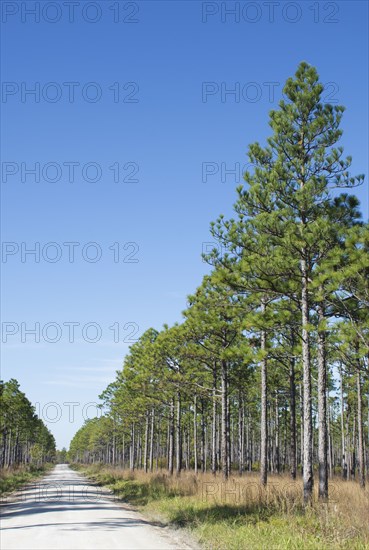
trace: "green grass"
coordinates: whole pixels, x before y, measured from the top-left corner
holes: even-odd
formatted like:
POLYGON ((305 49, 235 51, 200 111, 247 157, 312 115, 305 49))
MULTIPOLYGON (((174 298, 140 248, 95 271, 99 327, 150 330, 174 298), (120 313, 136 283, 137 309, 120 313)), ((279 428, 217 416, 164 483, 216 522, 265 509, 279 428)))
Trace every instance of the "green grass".
POLYGON ((160 500, 153 508, 151 504, 146 507, 147 511, 159 511, 167 520, 169 524, 190 529, 204 548, 215 550, 263 549, 320 549, 337 548, 354 549, 369 548, 360 537, 351 536, 346 542, 342 537, 342 533, 337 524, 331 524, 326 530, 315 513, 305 514, 301 512, 290 515, 284 515, 273 509, 219 505, 210 506, 205 503, 195 502, 189 497, 177 497, 173 499, 160 500))
MULTIPOLYGON (((319 505, 316 501, 310 509, 304 510, 301 500, 269 488, 260 496, 233 504, 204 498, 201 494, 201 476, 185 474, 178 478, 162 474, 146 474, 139 472, 133 474, 117 469, 92 466, 77 468, 99 484, 109 487, 119 498, 136 506, 151 519, 160 520, 174 527, 187 529, 200 544, 204 548, 211 550, 283 550, 324 550, 329 549, 360 550, 369 549, 369 491, 361 492, 355 482, 339 484, 339 499, 328 505, 319 505)), ((207 483, 212 477, 203 477, 207 483)), ((239 477, 233 480, 239 483, 239 477)))
POLYGON ((23 467, 4 469, 0 470, 0 495, 4 495, 17 490, 26 484, 41 476, 45 475, 54 465, 47 464, 41 467, 29 466, 21 466, 23 467))

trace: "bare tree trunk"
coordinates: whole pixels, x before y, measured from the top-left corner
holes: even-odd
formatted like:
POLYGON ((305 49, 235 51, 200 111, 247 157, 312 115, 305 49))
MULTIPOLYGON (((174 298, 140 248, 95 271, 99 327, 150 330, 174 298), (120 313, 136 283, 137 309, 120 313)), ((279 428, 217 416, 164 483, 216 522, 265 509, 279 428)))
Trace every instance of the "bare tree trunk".
MULTIPOLYGON (((267 458, 268 452, 268 428, 267 405, 267 370, 266 347, 266 334, 265 330, 261 330, 261 350, 263 354, 261 362, 261 431, 260 454, 260 480, 262 485, 266 486, 267 482, 267 476, 268 462, 267 458)), ((263 300, 261 308, 263 314, 265 311, 265 301, 263 300)))
POLYGON ((310 360, 309 323, 308 275, 306 257, 306 249, 302 250, 301 266, 302 284, 301 300, 302 312, 302 355, 303 377, 303 408, 304 412, 303 417, 304 428, 303 451, 303 497, 306 504, 311 502, 313 490, 313 457, 312 406, 311 371, 310 360))
POLYGON ((351 456, 352 454, 351 461, 351 475, 355 480, 356 474, 356 414, 354 413, 353 423, 352 438, 352 446, 351 444, 352 451, 351 456))
POLYGON ((303 474, 303 456, 304 448, 303 450, 304 432, 304 410, 303 401, 302 386, 303 385, 299 384, 299 390, 300 412, 301 419, 300 426, 300 455, 301 471, 302 476, 303 474))
POLYGON ((115 425, 114 423, 113 440, 112 458, 113 465, 115 466, 116 462, 116 440, 115 429, 115 425))
POLYGON ((349 406, 347 411, 346 418, 346 445, 347 467, 347 477, 350 481, 351 477, 352 467, 352 458, 351 445, 350 440, 351 442, 350 433, 350 429, 349 423, 350 425, 351 412, 349 408, 349 406))
POLYGON ((243 435, 244 431, 243 424, 243 400, 241 391, 239 391, 239 399, 238 422, 238 459, 239 475, 242 476, 243 470, 243 435))
POLYGON ((361 380, 360 371, 358 368, 357 373, 357 413, 358 435, 358 448, 359 470, 359 482, 361 487, 364 488, 365 486, 365 465, 364 452, 363 429, 362 401, 362 395, 361 380))
POLYGON ((340 390, 341 412, 341 442, 342 450, 341 454, 342 478, 347 480, 347 466, 346 455, 345 440, 344 417, 344 408, 343 385, 343 368, 341 362, 340 367, 340 390))
POLYGON ((227 389, 227 364, 225 360, 222 360, 221 377, 221 454, 222 470, 224 479, 228 479, 228 453, 227 430, 227 389))
POLYGON ((123 432, 122 439, 122 468, 125 469, 125 436, 123 432))
POLYGON ((153 407, 151 411, 151 421, 150 440, 149 461, 149 469, 151 473, 153 470, 153 461, 154 441, 154 436, 155 416, 155 408, 153 407))
POLYGON ((140 424, 139 427, 137 441, 137 455, 136 453, 137 460, 136 467, 138 468, 142 468, 142 428, 140 424))
MULTIPOLYGON (((292 357, 290 361, 289 376, 290 394, 289 399, 290 397, 290 475, 292 479, 296 479, 297 468, 296 443, 296 396, 295 373, 295 357, 292 357)), ((294 339, 292 336, 292 350, 294 346, 294 339)))
POLYGON ((145 433, 144 452, 144 470, 146 474, 148 470, 148 449, 149 429, 149 415, 148 411, 146 411, 145 428, 145 433))
POLYGON ((227 429, 227 474, 229 477, 231 470, 231 420, 230 415, 229 394, 229 389, 228 372, 227 374, 227 423, 226 421, 227 429))
POLYGON ((201 470, 203 474, 206 470, 206 457, 205 438, 205 418, 204 403, 204 399, 201 399, 201 470))
POLYGON ((288 437, 287 432, 288 420, 287 409, 287 405, 286 403, 283 409, 283 459, 282 472, 284 473, 286 469, 288 452, 287 453, 288 437))
POLYGON ((136 452, 135 456, 136 458, 136 462, 135 466, 136 468, 140 468, 141 466, 141 427, 139 424, 138 429, 138 431, 136 439, 136 452))
POLYGON ((328 468, 329 478, 331 479, 333 478, 334 468, 334 450, 332 442, 331 429, 331 413, 329 405, 329 394, 328 392, 327 399, 327 430, 328 452, 328 468))
POLYGON ((247 469, 250 473, 251 469, 251 446, 250 439, 251 441, 250 432, 250 426, 251 420, 249 408, 247 408, 247 416, 246 437, 246 445, 245 443, 246 451, 246 463, 247 469))
POLYGON ((194 399, 194 417, 193 421, 194 429, 194 467, 195 473, 197 476, 198 470, 198 466, 197 445, 197 397, 195 394, 194 399))
POLYGON ((7 430, 5 427, 2 431, 2 443, 1 462, 1 468, 4 468, 5 466, 6 461, 7 441, 7 430))
POLYGON ((161 457, 161 416, 159 412, 157 423, 157 433, 156 452, 156 471, 158 471, 159 467, 159 454, 161 457))
POLYGON ((213 377, 212 400, 212 456, 211 465, 212 473, 215 477, 216 473, 217 463, 216 448, 216 444, 217 440, 216 437, 217 417, 216 388, 217 384, 217 380, 216 365, 214 365, 213 372, 213 377))
POLYGON ((245 407, 244 398, 243 396, 242 409, 242 424, 243 428, 242 439, 242 451, 241 449, 242 457, 243 472, 246 468, 246 462, 245 443, 245 407))
POLYGON ((5 463, 7 467, 10 467, 11 463, 11 457, 12 439, 12 431, 10 428, 9 433, 9 435, 7 441, 7 451, 6 456, 5 463))
POLYGON ((169 427, 169 435, 168 458, 168 470, 171 476, 172 474, 173 476, 174 467, 174 463, 173 465, 174 459, 174 398, 172 398, 170 404, 169 427))
POLYGON ((280 471, 280 444, 279 423, 279 413, 278 394, 276 394, 275 403, 275 470, 279 475, 280 471))
POLYGON ((327 452, 328 448, 327 439, 327 407, 326 398, 327 384, 325 338, 324 321, 325 323, 324 307, 320 302, 317 308, 318 312, 318 345, 317 352, 318 374, 318 417, 319 421, 318 428, 318 450, 319 472, 319 489, 318 493, 319 499, 328 499, 328 471, 327 452))
POLYGON ((135 466, 135 427, 133 422, 131 425, 131 433, 130 452, 130 470, 133 471, 135 466))
MULTIPOLYGON (((366 463, 366 472, 368 472, 369 470, 369 391, 368 394, 368 405, 367 403, 368 411, 368 420, 367 418, 368 426, 367 434, 368 438, 367 446, 366 463)), ((368 356, 368 360, 369 362, 369 358, 368 356)), ((369 363, 368 364, 369 366, 369 363)))
POLYGON ((176 473, 178 476, 181 472, 182 466, 182 450, 181 415, 181 397, 180 392, 177 392, 177 404, 176 427, 176 473))
POLYGON ((188 471, 190 468, 191 457, 190 438, 190 427, 186 428, 185 434, 184 436, 184 440, 186 447, 186 454, 185 469, 188 471))

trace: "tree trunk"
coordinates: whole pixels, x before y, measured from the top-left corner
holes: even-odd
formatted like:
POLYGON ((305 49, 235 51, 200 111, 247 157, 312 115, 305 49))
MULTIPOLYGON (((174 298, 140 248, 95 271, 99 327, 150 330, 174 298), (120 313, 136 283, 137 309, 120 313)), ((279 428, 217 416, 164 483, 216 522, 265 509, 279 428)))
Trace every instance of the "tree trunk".
POLYGON ((357 375, 357 413, 358 435, 358 448, 359 470, 359 482, 361 487, 364 488, 365 486, 365 465, 364 452, 363 429, 362 401, 362 395, 361 380, 360 371, 358 368, 357 375))
POLYGON ((5 466, 6 460, 7 440, 7 430, 5 427, 2 431, 2 443, 1 462, 1 468, 4 468, 5 466))
POLYGON ((279 475, 280 471, 280 444, 279 423, 279 413, 278 394, 276 394, 275 403, 275 470, 279 475))
POLYGON ((231 420, 230 415, 229 394, 229 389, 228 372, 227 375, 227 420, 226 424, 227 428, 227 469, 228 476, 230 475, 231 469, 231 420))
POLYGON ((243 436, 244 432, 243 421, 244 420, 243 413, 243 400, 241 391, 239 391, 239 399, 238 422, 238 459, 239 475, 242 476, 243 470, 243 436))
POLYGON ((155 416, 155 411, 154 406, 151 411, 151 421, 150 440, 149 461, 149 469, 151 473, 153 470, 153 460, 154 440, 154 436, 155 416))
POLYGON ((198 466, 197 445, 197 397, 195 394, 194 399, 194 417, 193 421, 194 429, 194 465, 195 475, 197 475, 198 471, 198 466))
POLYGON ((329 394, 328 392, 327 399, 327 431, 328 453, 328 470, 329 478, 331 479, 333 478, 334 468, 334 448, 332 440, 331 431, 331 412, 329 404, 329 394))
POLYGON ((201 470, 203 474, 206 470, 206 457, 205 438, 205 418, 204 403, 204 399, 201 399, 201 470))
POLYGON ((168 462, 168 470, 170 475, 173 475, 174 466, 173 461, 174 463, 174 398, 171 399, 170 405, 169 428, 169 439, 168 462))
POLYGON ((310 353, 309 328, 308 274, 305 248, 302 252, 301 266, 302 284, 301 300, 302 312, 302 355, 303 377, 303 422, 304 426, 303 451, 303 492, 304 502, 307 504, 311 502, 313 490, 313 455, 312 451, 313 447, 312 428, 312 401, 311 378, 310 353))
POLYGON ((159 454, 161 457, 161 416, 159 412, 159 417, 157 421, 157 432, 156 451, 156 471, 158 471, 159 467, 159 454))
POLYGON ((133 471, 135 466, 135 427, 133 422, 131 425, 131 433, 130 452, 130 470, 133 471))
MULTIPOLYGON (((290 394, 289 399, 290 397, 290 475, 292 479, 296 479, 297 468, 296 437, 296 396, 295 373, 295 357, 292 357, 290 361, 289 376, 290 394)), ((294 349, 294 339, 292 336, 292 349, 294 349)))
POLYGON ((340 390, 341 412, 341 448, 342 446, 341 455, 341 467, 342 469, 341 474, 343 479, 347 481, 347 464, 346 455, 345 440, 344 417, 344 408, 343 385, 343 368, 341 362, 340 367, 340 390))
POLYGON ((182 450, 181 415, 181 396, 179 391, 177 394, 177 404, 176 427, 176 475, 180 475, 182 467, 182 450))
MULTIPOLYGON (((266 330, 261 330, 261 352, 264 354, 261 361, 261 430, 260 453, 260 481, 262 485, 266 486, 267 482, 267 476, 268 462, 267 458, 268 448, 268 427, 267 404, 267 370, 266 347, 266 330)), ((263 299, 261 310, 263 314, 265 311, 265 303, 263 299)))
POLYGON ((319 421, 318 428, 318 451, 319 473, 319 489, 318 493, 319 499, 328 499, 328 469, 327 452, 328 448, 327 439, 327 406, 326 399, 327 385, 326 362, 326 352, 325 331, 322 325, 325 321, 324 308, 320 302, 318 308, 318 344, 317 353, 318 375, 318 417, 319 421))
POLYGON ((356 414, 354 414, 353 423, 352 437, 351 442, 352 440, 351 449, 352 447, 351 460, 351 475, 355 480, 356 474, 356 414))
POLYGON ((213 377, 212 400, 212 457, 211 466, 213 475, 216 475, 217 462, 216 449, 216 444, 217 440, 216 438, 217 416, 217 407, 216 398, 217 380, 216 365, 214 365, 213 372, 213 377))
POLYGON ((122 438, 122 468, 125 469, 125 436, 123 433, 122 438))
POLYGON ((144 470, 146 474, 148 470, 148 450, 149 430, 149 415, 148 411, 146 411, 145 428, 145 434, 144 453, 144 470))
POLYGON ((227 362, 224 360, 222 360, 221 365, 221 456, 222 470, 224 479, 228 479, 228 453, 227 430, 228 419, 227 410, 227 362))

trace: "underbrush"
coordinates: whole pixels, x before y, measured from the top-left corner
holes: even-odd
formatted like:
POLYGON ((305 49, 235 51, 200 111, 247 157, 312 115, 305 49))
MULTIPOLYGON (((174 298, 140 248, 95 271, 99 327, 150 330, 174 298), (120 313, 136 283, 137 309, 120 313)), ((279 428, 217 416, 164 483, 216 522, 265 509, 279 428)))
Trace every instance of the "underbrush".
POLYGON ((24 465, 15 467, 5 468, 0 470, 0 496, 16 490, 35 479, 42 476, 55 466, 52 464, 46 464, 42 466, 24 465))
POLYGON ((362 490, 355 481, 343 481, 337 477, 330 482, 330 500, 326 503, 319 503, 315 492, 312 506, 304 508, 302 500, 302 479, 293 481, 287 476, 270 476, 267 488, 260 486, 258 475, 253 473, 239 477, 234 475, 226 482, 209 474, 196 475, 186 471, 178 477, 161 472, 156 473, 132 472, 116 468, 93 465, 76 468, 97 483, 109 487, 119 499, 134 504, 151 517, 163 520, 174 527, 185 527, 191 531, 204 548, 213 550, 266 549, 355 549, 360 550, 369 549, 369 490, 362 490))

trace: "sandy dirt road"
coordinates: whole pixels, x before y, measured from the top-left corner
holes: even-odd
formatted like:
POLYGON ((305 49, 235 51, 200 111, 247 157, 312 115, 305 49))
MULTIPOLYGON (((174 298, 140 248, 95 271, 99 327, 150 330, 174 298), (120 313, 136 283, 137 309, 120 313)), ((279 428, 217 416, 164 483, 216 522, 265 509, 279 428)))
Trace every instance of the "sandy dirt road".
POLYGON ((176 534, 169 529, 145 520, 139 513, 116 501, 113 496, 106 491, 89 483, 87 479, 73 471, 66 465, 58 465, 49 475, 12 497, 8 497, 1 505, 1 537, 0 544, 1 550, 33 550, 37 549, 94 550, 166 550, 191 549, 190 545, 179 540, 176 534))

